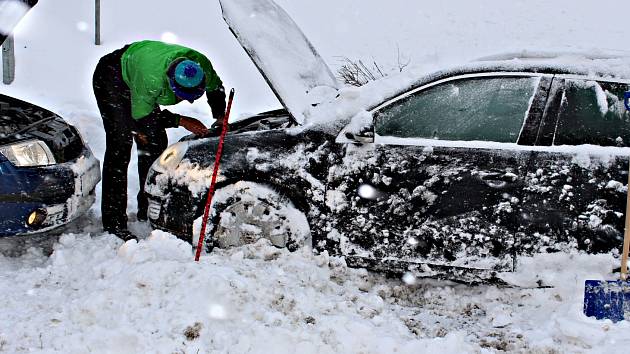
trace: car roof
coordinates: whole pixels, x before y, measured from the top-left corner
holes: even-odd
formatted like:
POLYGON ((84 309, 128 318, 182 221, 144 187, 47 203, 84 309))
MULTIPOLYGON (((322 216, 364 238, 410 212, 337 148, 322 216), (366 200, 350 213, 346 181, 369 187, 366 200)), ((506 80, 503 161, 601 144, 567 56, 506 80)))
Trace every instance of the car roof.
POLYGON ((575 53, 571 52, 521 52, 515 53, 500 54, 481 58, 465 64, 447 67, 436 70, 429 70, 425 67, 413 67, 402 72, 373 81, 359 88, 343 88, 332 102, 315 107, 312 113, 311 123, 321 129, 333 131, 339 128, 340 124, 361 111, 369 111, 385 102, 409 91, 449 77, 471 74, 496 73, 517 73, 558 74, 581 76, 594 80, 618 81, 630 84, 630 53, 618 52, 611 53, 607 52, 575 53))
POLYGON ((600 55, 596 56, 573 53, 566 53, 548 54, 538 53, 534 55, 516 55, 504 54, 481 58, 466 64, 452 67, 429 74, 419 80, 424 82, 429 81, 437 76, 451 76, 469 73, 496 72, 525 72, 551 74, 579 75, 595 79, 602 79, 624 81, 630 81, 630 56, 608 55, 600 55))
POLYGON ((472 62, 470 66, 481 65, 491 70, 494 66, 497 71, 519 71, 561 74, 570 74, 590 76, 594 78, 600 78, 624 80, 630 80, 630 52, 617 50, 613 51, 569 52, 526 51, 500 54, 480 58, 472 62))
POLYGON ((525 60, 556 59, 564 57, 571 57, 580 58, 583 60, 604 60, 630 57, 630 51, 620 50, 607 50, 603 51, 599 50, 591 51, 549 51, 521 50, 523 51, 513 52, 499 53, 478 58, 474 61, 497 61, 518 59, 525 60))
POLYGON ((368 83, 364 88, 365 92, 370 96, 374 96, 373 91, 382 91, 380 95, 392 98, 410 90, 450 77, 471 74, 496 73, 528 73, 582 76, 589 79, 597 80, 616 81, 630 84, 630 52, 621 51, 584 53, 574 52, 528 52, 524 52, 500 54, 481 58, 465 64, 452 66, 430 72, 412 69, 406 73, 405 72, 368 83), (385 86, 389 89, 383 90, 374 86, 385 86))

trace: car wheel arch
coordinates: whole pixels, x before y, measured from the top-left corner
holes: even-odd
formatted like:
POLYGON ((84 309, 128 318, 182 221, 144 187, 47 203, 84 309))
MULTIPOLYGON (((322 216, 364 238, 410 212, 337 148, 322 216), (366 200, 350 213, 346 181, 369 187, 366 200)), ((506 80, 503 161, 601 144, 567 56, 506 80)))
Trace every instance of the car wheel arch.
MULTIPOLYGON (((286 186, 274 181, 279 180, 266 175, 249 174, 247 178, 229 178, 216 183, 215 191, 235 184, 239 182, 249 182, 259 184, 270 188, 279 194, 287 198, 299 210, 305 214, 309 212, 312 206, 308 201, 307 196, 303 193, 299 193, 300 188, 296 188, 293 186, 286 186)), ((199 201, 197 208, 197 216, 200 216, 203 212, 208 197, 209 189, 202 194, 203 196, 199 201)))
MULTIPOLYGON (((216 192, 234 185, 238 189, 243 187, 238 187, 238 183, 250 185, 252 184, 260 186, 276 195, 276 196, 281 201, 287 200, 291 206, 303 215, 308 226, 308 232, 309 234, 315 225, 308 216, 309 207, 305 208, 304 205, 308 205, 303 196, 296 196, 298 193, 292 192, 286 187, 274 183, 270 183, 269 179, 248 178, 250 179, 231 179, 222 181, 216 185, 216 192)), ((218 228, 221 222, 222 213, 232 205, 239 200, 234 200, 231 196, 226 199, 219 202, 213 200, 213 205, 217 208, 215 212, 211 212, 208 221, 208 228, 205 235, 214 235, 218 228)), ((199 203, 196 219, 197 220, 203 215, 207 198, 207 192, 199 203)), ((206 246, 209 252, 214 246, 214 242, 209 242, 206 238, 206 246)), ((197 239, 198 235, 192 235, 193 240, 197 239)))

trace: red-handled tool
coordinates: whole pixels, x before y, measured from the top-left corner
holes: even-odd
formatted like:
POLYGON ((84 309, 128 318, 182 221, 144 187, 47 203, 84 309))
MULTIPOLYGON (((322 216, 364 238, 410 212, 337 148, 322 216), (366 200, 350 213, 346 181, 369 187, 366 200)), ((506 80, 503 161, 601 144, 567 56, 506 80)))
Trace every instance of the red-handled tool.
POLYGON ((229 96, 226 112, 223 120, 222 129, 216 154, 213 173, 203 216, 201 229, 195 255, 195 261, 199 261, 200 256, 203 245, 209 212, 210 205, 215 191, 216 180, 225 137, 228 130, 228 121, 234 96, 234 89, 231 89, 229 96))

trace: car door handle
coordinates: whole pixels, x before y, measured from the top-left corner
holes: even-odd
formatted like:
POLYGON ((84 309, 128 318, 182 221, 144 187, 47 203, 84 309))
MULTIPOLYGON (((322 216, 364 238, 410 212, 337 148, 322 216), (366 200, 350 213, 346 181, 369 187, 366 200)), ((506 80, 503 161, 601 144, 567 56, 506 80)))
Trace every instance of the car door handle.
POLYGON ((489 187, 494 188, 500 189, 515 184, 518 180, 518 176, 515 174, 510 172, 488 171, 480 171, 477 175, 480 180, 489 187))

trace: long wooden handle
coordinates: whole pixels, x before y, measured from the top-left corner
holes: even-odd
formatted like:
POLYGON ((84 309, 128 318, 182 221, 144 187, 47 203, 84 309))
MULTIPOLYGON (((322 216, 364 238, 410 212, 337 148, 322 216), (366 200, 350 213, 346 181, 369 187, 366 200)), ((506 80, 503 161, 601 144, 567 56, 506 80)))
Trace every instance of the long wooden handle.
POLYGON ((623 251, 621 263, 621 278, 624 282, 627 278, 628 272, 627 264, 628 258, 628 254, 630 250, 630 162, 629 163, 628 184, 627 186, 629 189, 627 192, 626 208, 624 238, 623 251))

